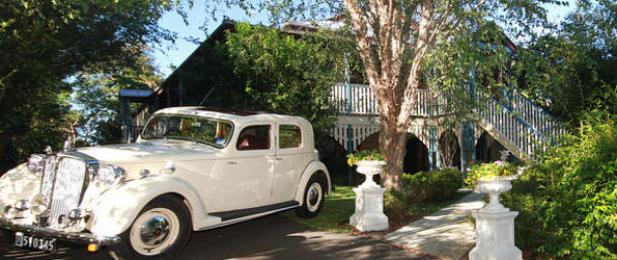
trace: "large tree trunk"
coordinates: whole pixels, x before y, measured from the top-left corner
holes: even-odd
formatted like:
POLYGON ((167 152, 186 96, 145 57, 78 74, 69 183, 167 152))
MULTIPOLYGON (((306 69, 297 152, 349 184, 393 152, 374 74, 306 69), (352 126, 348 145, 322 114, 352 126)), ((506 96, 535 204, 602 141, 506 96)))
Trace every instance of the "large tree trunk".
POLYGON ((404 158, 406 152, 407 134, 406 128, 401 131, 401 128, 397 126, 396 121, 382 120, 380 128, 381 128, 379 142, 379 150, 384 156, 387 163, 384 168, 384 170, 381 175, 381 182, 385 189, 393 189, 399 191, 402 189, 402 177, 404 158))
POLYGON ((413 109, 415 105, 415 96, 420 83, 422 61, 432 37, 429 33, 433 9, 433 0, 423 0, 418 23, 413 21, 415 16, 404 18, 406 6, 402 6, 400 2, 345 0, 345 5, 349 12, 358 45, 358 50, 363 63, 369 84, 375 95, 379 105, 381 126, 379 147, 387 163, 381 176, 383 186, 387 189, 402 190, 401 178, 403 171, 403 163, 406 150, 407 134, 413 109), (418 24, 417 31, 407 34, 413 24, 418 24), (414 54, 407 57, 405 53, 411 46, 414 54), (406 61, 412 61, 408 65, 406 61))

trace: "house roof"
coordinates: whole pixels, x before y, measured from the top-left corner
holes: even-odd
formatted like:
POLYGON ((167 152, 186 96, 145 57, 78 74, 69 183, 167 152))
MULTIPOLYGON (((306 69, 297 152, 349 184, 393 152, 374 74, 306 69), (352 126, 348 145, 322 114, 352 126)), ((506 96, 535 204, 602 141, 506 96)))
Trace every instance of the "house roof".
MULTIPOLYGON (((284 33, 299 35, 305 34, 308 32, 314 32, 320 29, 326 29, 337 30, 344 27, 344 16, 340 15, 325 20, 305 21, 291 21, 284 24, 280 30, 284 33)), ((163 89, 167 85, 177 77, 180 70, 187 65, 193 57, 197 55, 204 46, 215 43, 216 40, 223 38, 226 31, 234 29, 237 22, 226 18, 222 22, 209 36, 206 40, 201 43, 165 80, 153 91, 158 95, 163 89)), ((504 34, 505 38, 504 43, 511 51, 516 51, 517 47, 512 40, 504 34)))
MULTIPOLYGON (((180 70, 187 65, 194 56, 198 55, 199 51, 207 45, 215 43, 217 39, 218 40, 224 38, 224 34, 226 31, 233 30, 237 22, 233 20, 229 19, 225 19, 208 37, 208 38, 201 43, 171 74, 153 91, 158 94, 164 89, 166 85, 167 85, 177 77, 180 70)), ((280 32, 296 35, 300 35, 304 34, 308 30, 299 30, 287 29, 284 25, 280 32)), ((302 23, 298 23, 298 28, 301 26, 306 26, 302 23)))
POLYGON ((178 71, 185 66, 191 59, 194 56, 206 45, 214 43, 216 40, 221 38, 226 31, 234 28, 236 23, 235 21, 228 19, 224 19, 222 23, 209 35, 207 39, 200 44, 172 73, 153 91, 156 93, 160 93, 164 87, 166 85, 174 79, 174 78, 178 76, 178 71))
MULTIPOLYGON (((328 19, 323 20, 303 21, 291 21, 284 24, 283 28, 289 31, 300 33, 309 32, 314 32, 319 30, 319 29, 338 30, 345 26, 345 15, 339 15, 328 19)), ((504 37, 505 38, 503 44, 507 47, 512 51, 516 51, 518 47, 514 43, 502 30, 500 30, 504 37)), ((417 30, 417 24, 411 24, 413 29, 417 30)), ((370 38, 373 34, 373 33, 372 30, 368 32, 370 38)))

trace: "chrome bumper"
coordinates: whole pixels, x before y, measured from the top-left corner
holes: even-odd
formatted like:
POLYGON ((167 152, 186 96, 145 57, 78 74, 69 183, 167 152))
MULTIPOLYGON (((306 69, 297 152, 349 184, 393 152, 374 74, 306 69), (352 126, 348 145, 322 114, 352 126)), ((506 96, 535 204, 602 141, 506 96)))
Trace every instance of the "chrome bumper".
POLYGON ((15 232, 22 232, 28 235, 43 238, 54 238, 60 241, 84 244, 96 244, 100 246, 112 246, 120 243, 120 238, 117 236, 100 236, 89 233, 81 232, 68 232, 56 230, 53 229, 27 225, 14 224, 4 219, 0 219, 0 229, 3 229, 15 232))

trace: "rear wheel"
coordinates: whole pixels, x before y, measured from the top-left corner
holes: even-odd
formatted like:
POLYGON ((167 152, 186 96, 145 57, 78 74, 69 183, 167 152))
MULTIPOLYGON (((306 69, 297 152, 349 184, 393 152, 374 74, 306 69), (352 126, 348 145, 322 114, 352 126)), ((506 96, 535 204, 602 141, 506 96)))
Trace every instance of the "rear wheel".
POLYGON ((313 218, 319 214, 323 206, 326 190, 327 192, 327 181, 322 175, 314 174, 309 180, 305 189, 303 202, 302 206, 296 209, 296 213, 299 217, 306 218, 313 218))
POLYGON ((114 248, 110 252, 115 258, 124 259, 172 259, 178 256, 189 241, 192 231, 190 213, 183 201, 172 196, 166 196, 157 199, 147 205, 139 214, 129 229, 120 235, 121 239, 121 244, 114 248))

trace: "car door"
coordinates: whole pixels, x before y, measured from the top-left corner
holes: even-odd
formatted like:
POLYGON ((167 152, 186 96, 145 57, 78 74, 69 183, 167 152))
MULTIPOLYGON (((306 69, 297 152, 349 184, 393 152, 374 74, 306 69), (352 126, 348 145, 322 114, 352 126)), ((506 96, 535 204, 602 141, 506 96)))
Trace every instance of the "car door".
POLYGON ((275 154, 274 136, 273 131, 274 125, 265 123, 257 123, 244 126, 241 130, 235 143, 230 144, 235 151, 232 156, 218 161, 217 176, 219 180, 216 188, 217 206, 215 210, 219 212, 251 208, 268 205, 272 203, 271 197, 273 166, 273 158, 275 154))
POLYGON ((310 158, 306 153, 306 148, 303 140, 304 136, 300 125, 292 123, 281 123, 277 125, 277 147, 274 168, 275 170, 273 184, 273 201, 276 203, 290 201, 294 199, 298 182, 310 158))

